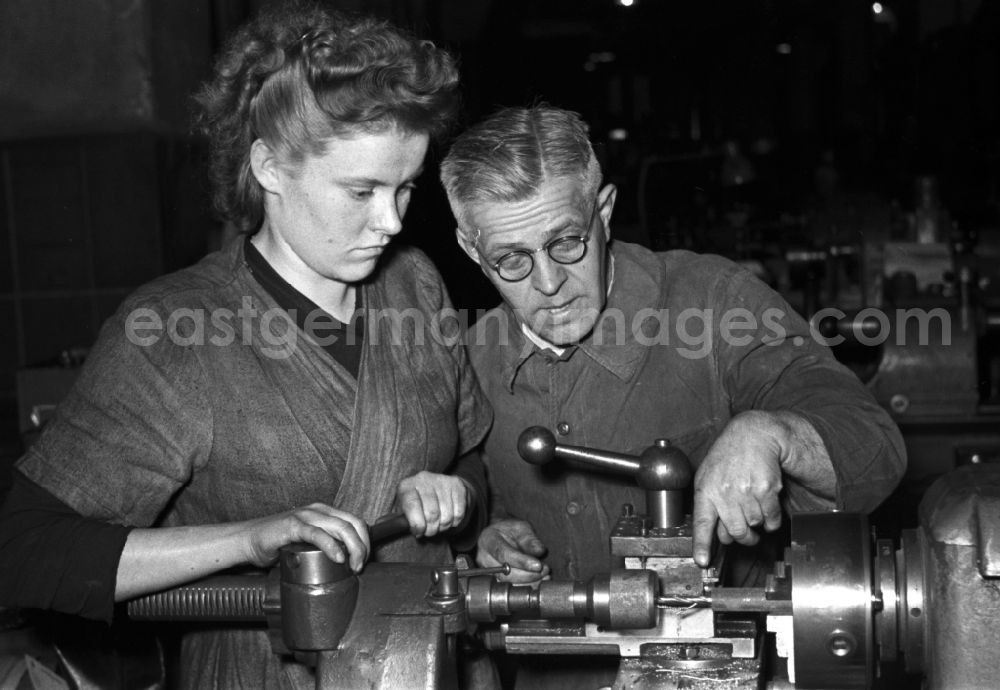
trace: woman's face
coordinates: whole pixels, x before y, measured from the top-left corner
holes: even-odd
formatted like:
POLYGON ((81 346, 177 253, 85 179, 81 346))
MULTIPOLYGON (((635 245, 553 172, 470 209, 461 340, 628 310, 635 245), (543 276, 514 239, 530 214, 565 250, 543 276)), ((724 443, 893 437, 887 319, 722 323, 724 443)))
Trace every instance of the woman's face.
POLYGON ((265 254, 276 270, 294 285, 314 283, 321 278, 350 284, 360 281, 372 273, 384 249, 401 228, 415 180, 421 171, 428 144, 428 135, 407 133, 394 128, 384 132, 330 139, 322 155, 309 155, 299 164, 273 162, 265 180, 258 176, 266 190, 265 215, 262 238, 269 251, 265 254))

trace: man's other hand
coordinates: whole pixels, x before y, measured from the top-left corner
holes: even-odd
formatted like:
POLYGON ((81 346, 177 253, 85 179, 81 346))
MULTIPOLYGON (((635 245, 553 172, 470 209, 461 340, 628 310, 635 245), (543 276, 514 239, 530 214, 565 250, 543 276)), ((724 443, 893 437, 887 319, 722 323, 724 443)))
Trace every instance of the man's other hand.
POLYGON ((549 577, 550 568, 539 559, 546 554, 547 549, 538 538, 530 524, 522 520, 506 519, 494 522, 482 531, 478 540, 477 563, 480 567, 496 567, 506 563, 511 567, 510 574, 499 579, 515 583, 530 583, 549 577))
POLYGON ((763 527, 767 531, 777 530, 781 523, 781 508, 778 496, 782 488, 781 462, 783 449, 778 428, 773 428, 767 413, 754 412, 738 415, 731 420, 712 446, 696 473, 694 481, 694 560, 702 567, 709 566, 714 532, 723 544, 735 542, 746 545, 755 544, 760 540, 755 528, 763 527))

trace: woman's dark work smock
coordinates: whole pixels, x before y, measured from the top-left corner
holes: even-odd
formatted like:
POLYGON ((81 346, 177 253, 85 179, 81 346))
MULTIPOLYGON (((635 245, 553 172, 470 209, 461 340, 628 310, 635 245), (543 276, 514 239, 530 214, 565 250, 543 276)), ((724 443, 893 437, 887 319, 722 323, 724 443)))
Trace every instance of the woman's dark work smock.
MULTIPOLYGON (((300 328, 247 271, 242 240, 188 268, 155 281, 132 294, 104 326, 77 383, 46 430, 18 466, 26 476, 84 515, 134 526, 195 525, 246 520, 321 501, 370 521, 392 510, 398 482, 422 470, 453 471, 455 459, 480 443, 492 418, 457 335, 438 316, 451 305, 435 268, 418 250, 402 249, 385 254, 376 274, 362 286, 366 333, 359 376, 353 377, 300 328)), ((274 656, 263 631, 209 630, 187 634, 183 646, 184 686, 260 688, 313 687, 308 669, 274 656)), ((407 536, 378 548, 377 560, 444 562, 450 559, 448 545, 437 539, 421 543, 407 536)))

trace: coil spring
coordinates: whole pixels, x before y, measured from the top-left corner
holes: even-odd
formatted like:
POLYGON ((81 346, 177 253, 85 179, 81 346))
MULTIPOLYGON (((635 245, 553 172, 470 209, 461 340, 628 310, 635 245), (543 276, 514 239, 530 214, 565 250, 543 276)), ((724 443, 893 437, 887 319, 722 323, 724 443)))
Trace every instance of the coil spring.
POLYGON ((262 580, 258 583, 248 582, 243 577, 241 581, 229 581, 196 583, 141 597, 129 602, 128 613, 131 618, 145 620, 203 621, 265 621, 266 582, 262 580))

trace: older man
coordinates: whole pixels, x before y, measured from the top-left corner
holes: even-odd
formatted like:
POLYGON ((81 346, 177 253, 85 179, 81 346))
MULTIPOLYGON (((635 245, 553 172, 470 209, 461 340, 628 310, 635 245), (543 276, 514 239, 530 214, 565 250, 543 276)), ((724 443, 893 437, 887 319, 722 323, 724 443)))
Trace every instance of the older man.
POLYGON ((503 304, 480 319, 468 335, 471 359, 496 416, 484 450, 494 494, 491 524, 479 539, 479 562, 487 566, 506 561, 517 568, 513 579, 529 582, 549 572, 558 577, 585 578, 608 567, 608 534, 625 501, 642 506, 642 494, 629 480, 571 468, 535 467, 519 459, 515 443, 522 429, 538 423, 556 431, 559 442, 634 453, 664 437, 685 451, 694 463, 694 561, 707 566, 714 536, 724 543, 756 544, 760 531, 779 527, 783 509, 872 511, 892 490, 906 467, 900 432, 857 379, 812 337, 808 324, 776 293, 730 260, 686 251, 653 252, 636 245, 610 240, 616 187, 604 184, 584 123, 575 113, 544 105, 502 110, 459 136, 443 162, 441 176, 458 224, 457 241, 501 293, 503 304))

